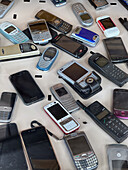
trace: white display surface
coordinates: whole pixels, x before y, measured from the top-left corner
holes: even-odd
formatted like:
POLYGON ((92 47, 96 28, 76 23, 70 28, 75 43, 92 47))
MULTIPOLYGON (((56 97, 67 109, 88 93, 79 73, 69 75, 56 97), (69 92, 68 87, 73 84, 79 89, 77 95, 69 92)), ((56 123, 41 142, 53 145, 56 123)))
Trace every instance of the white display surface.
MULTIPOLYGON (((96 47, 92 48, 88 46, 88 52, 80 59, 76 59, 71 56, 63 51, 59 50, 59 54, 55 62, 51 67, 50 71, 46 72, 40 71, 36 67, 39 57, 32 58, 28 59, 23 59, 14 61, 2 62, 0 64, 0 94, 5 91, 16 92, 14 88, 9 79, 9 76, 14 73, 24 70, 28 70, 32 75, 35 80, 45 95, 45 99, 37 103, 33 104, 29 106, 25 106, 21 99, 18 97, 13 113, 11 122, 15 122, 17 125, 20 133, 23 130, 30 128, 30 123, 32 120, 36 120, 43 124, 47 129, 60 138, 64 135, 58 127, 43 110, 43 106, 55 100, 52 95, 52 101, 48 101, 48 95, 51 95, 50 87, 58 83, 64 83, 70 91, 75 99, 83 102, 87 106, 93 102, 97 100, 103 104, 108 110, 112 111, 113 94, 113 90, 119 87, 108 80, 99 74, 102 79, 101 87, 102 85, 103 90, 92 97, 90 99, 84 100, 78 96, 78 94, 66 84, 63 80, 58 78, 57 71, 58 69, 68 62, 74 59, 84 66, 88 69, 93 70, 88 64, 88 58, 91 56, 90 51, 99 52, 107 57, 107 54, 104 46, 102 40, 105 36, 97 26, 96 21, 92 26, 87 28, 95 32, 100 35, 100 40, 96 47), (36 74, 42 75, 42 78, 35 78, 36 74)), ((116 0, 108 0, 108 2, 116 2, 118 5, 112 5, 102 10, 96 11, 92 5, 86 0, 67 0, 67 5, 60 7, 55 7, 50 0, 46 0, 46 3, 39 3, 39 0, 29 0, 32 2, 23 2, 23 0, 16 0, 14 5, 5 16, 3 19, 0 19, 0 23, 7 21, 11 22, 22 30, 27 29, 27 23, 35 19, 35 15, 39 10, 43 9, 56 15, 73 25, 73 29, 77 26, 81 26, 79 22, 75 16, 71 8, 71 5, 76 2, 81 2, 89 12, 92 16, 94 20, 99 16, 108 15, 112 18, 114 22, 120 31, 120 35, 128 52, 128 33, 118 20, 119 17, 128 17, 128 11, 116 0), (17 19, 13 19, 13 14, 17 14, 17 19)), ((98 158, 99 163, 98 170, 108 170, 108 167, 106 151, 106 145, 116 143, 113 138, 112 138, 106 133, 97 125, 94 122, 83 110, 79 110, 71 115, 79 122, 81 126, 79 131, 84 131, 86 134, 98 158), (87 122, 87 124, 83 124, 83 122, 87 122)), ((50 138, 53 146, 59 163, 62 170, 75 170, 75 167, 69 152, 63 140, 58 141, 51 137, 50 138)), ((0 46, 12 45, 12 43, 0 34, 0 46)), ((116 65, 128 73, 128 69, 124 63, 122 64, 116 65)), ((49 44, 45 46, 38 46, 41 52, 49 46, 53 45, 49 44)), ((128 145, 128 137, 122 144, 128 145)), ((128 89, 128 83, 121 88, 124 89, 128 89)), ((128 120, 121 120, 127 125, 128 125, 128 120)))

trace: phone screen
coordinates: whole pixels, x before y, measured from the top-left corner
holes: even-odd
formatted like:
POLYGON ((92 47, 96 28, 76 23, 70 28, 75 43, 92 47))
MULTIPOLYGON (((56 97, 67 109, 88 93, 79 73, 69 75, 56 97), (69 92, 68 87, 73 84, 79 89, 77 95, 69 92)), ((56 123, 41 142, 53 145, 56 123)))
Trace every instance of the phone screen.
POLYGON ((33 23, 29 24, 29 26, 30 28, 33 33, 40 32, 48 31, 47 27, 45 23, 46 22, 38 22, 40 23, 36 22, 38 23, 35 23, 31 24, 33 23))
POLYGON ((65 95, 68 94, 68 93, 64 87, 60 88, 55 90, 56 92, 60 97, 65 95))
POLYGON ((10 76, 10 80, 17 91, 23 100, 26 105, 28 105, 41 100, 44 98, 44 95, 34 80, 30 74, 27 70, 26 70, 19 72, 10 76))
POLYGON ((108 18, 102 19, 100 21, 104 27, 105 29, 109 29, 110 28, 115 27, 115 25, 109 16, 108 18))
POLYGON ((50 142, 45 129, 44 127, 38 127, 24 131, 21 133, 28 155, 33 170, 59 170, 60 168, 54 153, 50 142))
POLYGON ((0 3, 7 6, 13 1, 7 0, 1 0, 0 3))
POLYGON ((128 161, 124 160, 112 160, 112 164, 113 170, 128 170, 128 161))

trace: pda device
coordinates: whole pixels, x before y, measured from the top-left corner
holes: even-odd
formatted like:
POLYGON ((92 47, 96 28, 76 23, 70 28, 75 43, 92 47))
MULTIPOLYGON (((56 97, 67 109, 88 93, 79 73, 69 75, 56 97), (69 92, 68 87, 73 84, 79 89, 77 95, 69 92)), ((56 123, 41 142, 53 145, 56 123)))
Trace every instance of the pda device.
POLYGON ((48 25, 61 32, 65 34, 69 33, 71 31, 72 27, 73 26, 60 18, 44 10, 40 10, 36 15, 35 17, 38 19, 45 19, 48 24, 48 25))
POLYGON ((109 144, 111 145, 107 145, 107 154, 108 160, 109 170, 127 170, 128 168, 128 147, 126 145, 120 144, 109 144))
POLYGON ((89 1, 93 7, 97 10, 103 9, 109 6, 109 2, 108 4, 107 0, 89 0, 89 1))
POLYGON ((40 52, 38 48, 35 44, 31 43, 20 43, 22 44, 17 44, 13 45, 0 47, 0 62, 13 60, 20 59, 30 58, 33 57, 40 56, 40 52))
POLYGON ((83 5, 84 4, 79 3, 75 3, 72 5, 72 9, 77 18, 81 24, 82 25, 87 27, 92 25, 93 23, 94 22, 92 17, 87 11, 83 5))
POLYGON ((15 44, 25 43, 25 42, 29 41, 29 38, 17 27, 13 24, 9 22, 4 22, 0 24, 0 33, 8 39, 15 44))
POLYGON ((60 83, 56 84, 50 88, 51 91, 53 95, 56 99, 57 100, 64 106, 67 111, 71 113, 79 109, 79 106, 77 105, 75 100, 72 95, 68 89, 64 84, 60 83))
POLYGON ((94 102, 87 107, 82 103, 78 100, 77 99, 77 103, 79 106, 81 108, 90 116, 97 125, 101 127, 101 129, 102 129, 112 137, 116 142, 120 143, 124 141, 128 136, 128 126, 127 126, 121 121, 112 113, 105 107, 100 103, 97 101, 94 102))
POLYGON ((120 87, 121 87, 126 83, 128 82, 128 74, 126 73, 111 62, 105 57, 99 53, 90 52, 92 53, 90 54, 92 54, 88 60, 89 65, 98 72, 109 80, 111 81, 120 87))
POLYGON ((37 44, 44 44, 48 43, 48 41, 52 39, 52 37, 50 33, 49 29, 45 20, 43 19, 41 20, 32 21, 28 23, 28 27, 32 37, 33 42, 37 44))
POLYGON ((39 70, 46 71, 50 70, 50 69, 57 57, 59 52, 57 48, 51 47, 47 47, 49 48, 46 48, 42 54, 42 56, 40 58, 38 64, 37 62, 37 67, 39 70))
POLYGON ((5 14, 9 11, 14 4, 15 2, 15 0, 0 0, 0 18, 3 18, 5 14))
POLYGON ((96 73, 89 70, 74 60, 70 62, 69 62, 60 68, 57 73, 58 73, 58 75, 68 83, 80 96, 84 98, 88 98, 97 93, 102 89, 100 85, 101 83, 101 79, 96 73))
POLYGON ((98 34, 94 32, 89 30, 82 27, 77 26, 72 32, 71 35, 71 37, 76 39, 80 41, 84 44, 91 47, 95 47, 99 41, 99 35, 98 34))
POLYGON ((93 170, 97 168, 98 166, 98 160, 96 155, 92 148, 92 147, 87 137, 84 132, 80 131, 82 132, 75 132, 64 137, 65 142, 68 148, 75 165, 77 169, 78 170, 84 169, 85 170, 93 170))
POLYGON ((58 101, 54 101, 56 102, 53 102, 45 106, 44 105, 44 110, 48 115, 56 124, 63 132, 63 133, 68 134, 73 132, 77 130, 78 128, 79 130, 80 125, 71 115, 58 101))
POLYGON ((51 0, 51 1, 56 7, 60 7, 61 6, 66 5, 67 1, 68 0, 51 0))
POLYGON ((9 122, 11 121, 11 117, 15 103, 16 99, 16 95, 17 97, 16 93, 7 92, 3 92, 1 96, 0 103, 0 122, 9 122))

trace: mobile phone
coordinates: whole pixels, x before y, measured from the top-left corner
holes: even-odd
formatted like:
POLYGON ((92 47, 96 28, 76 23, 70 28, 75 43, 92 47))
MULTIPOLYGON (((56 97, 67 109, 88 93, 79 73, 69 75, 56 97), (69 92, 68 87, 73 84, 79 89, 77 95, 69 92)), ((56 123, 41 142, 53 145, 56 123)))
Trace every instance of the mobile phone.
POLYGON ((77 133, 75 132, 64 137, 65 142, 70 152, 72 158, 74 162, 77 169, 80 170, 80 169, 91 170, 96 169, 98 166, 98 160, 96 155, 93 150, 91 145, 87 137, 84 132, 80 131, 82 132, 77 132, 77 133))
POLYGON ((53 102, 45 106, 44 105, 44 110, 57 125, 65 134, 68 134, 79 129, 80 125, 71 115, 58 101, 54 101, 56 102, 53 102))
POLYGON ((93 68, 98 72, 109 80, 111 81, 120 87, 121 87, 126 83, 128 82, 128 74, 126 73, 111 62, 105 57, 99 53, 95 53, 91 52, 92 54, 88 60, 89 65, 93 68))
POLYGON ((27 164, 26 162, 24 153, 21 140, 20 137, 17 127, 18 126, 14 123, 8 123, 4 125, 0 125, 0 151, 1 149, 0 156, 0 168, 3 170, 28 170, 27 164))
POLYGON ((128 10, 128 0, 118 0, 124 7, 128 10))
POLYGON ((95 47, 99 41, 99 35, 94 32, 91 31, 82 27, 77 26, 72 32, 71 37, 76 39, 82 42, 84 43, 82 44, 84 44, 91 47, 95 47))
POLYGON ((6 13, 8 12, 15 2, 15 0, 1 0, 0 3, 0 18, 3 18, 6 13))
POLYGON ((107 52, 109 58, 111 62, 115 63, 119 63, 126 62, 128 61, 128 54, 125 47, 123 42, 121 38, 122 37, 113 37, 115 38, 111 38, 103 39, 103 42, 107 52))
POLYGON ((24 71, 21 71, 17 73, 10 75, 9 78, 12 84, 18 93, 24 103, 24 104, 29 105, 42 100, 44 99, 44 95, 42 91, 41 91, 39 87, 34 80, 31 75, 27 70, 22 70, 24 71))
POLYGON ((107 6, 108 8, 109 2, 108 4, 107 0, 89 0, 89 1, 93 7, 97 10, 106 8, 107 6))
POLYGON ((47 47, 49 48, 46 48, 42 54, 42 56, 40 58, 38 64, 37 62, 37 67, 39 70, 46 71, 50 70, 50 69, 57 57, 59 52, 56 48, 52 47, 47 47))
POLYGON ((124 119, 128 119, 128 90, 126 89, 114 89, 113 94, 113 113, 118 117, 124 119))
POLYGON ((126 125, 121 121, 112 113, 104 106, 99 102, 97 101, 94 102, 87 107, 84 105, 78 100, 77 99, 77 103, 79 106, 81 108, 89 115, 98 126, 112 137, 116 142, 120 143, 124 141, 128 136, 128 126, 126 125))
POLYGON ((60 83, 59 83, 57 84, 56 84, 50 88, 51 91, 53 95, 56 99, 57 100, 64 106, 67 111, 71 113, 79 109, 79 106, 77 105, 75 100, 70 92, 64 84, 60 83))
POLYGON ((36 15, 35 17, 38 19, 45 19, 48 24, 48 25, 61 32, 65 34, 69 33, 71 31, 72 27, 73 26, 60 18, 44 10, 40 10, 36 15))
POLYGON ((40 52, 38 48, 35 44, 31 43, 23 43, 19 44, 7 46, 4 46, 0 47, 0 62, 6 61, 19 59, 23 59, 32 57, 39 56, 40 54, 40 52))
POLYGON ((88 50, 88 48, 87 47, 83 45, 79 42, 76 40, 74 40, 74 39, 63 34, 59 34, 58 36, 51 40, 53 41, 51 41, 52 45, 53 45, 69 54, 76 58, 81 58, 88 50))
POLYGON ((49 29, 45 20, 43 18, 42 20, 38 20, 29 22, 28 25, 29 30, 31 34, 32 39, 34 43, 43 44, 49 43, 47 42, 52 39, 52 37, 50 33, 49 29))
POLYGON ((109 170, 127 170, 128 168, 128 147, 126 145, 120 144, 109 144, 111 145, 107 145, 107 154, 108 160, 109 170))
POLYGON ((56 7, 60 7, 61 6, 66 5, 67 1, 65 0, 51 0, 51 1, 56 7))
POLYGON ((72 9, 77 18, 81 24, 81 25, 86 26, 87 26, 87 27, 92 25, 93 23, 93 19, 91 15, 89 13, 85 8, 82 3, 81 3, 77 2, 79 3, 75 3, 72 5, 72 9))
POLYGON ((1 96, 0 103, 0 122, 9 122, 11 121, 11 117, 15 103, 16 99, 16 93, 7 92, 3 92, 1 96))
POLYGON ((102 17, 98 17, 96 20, 96 22, 99 27, 107 38, 118 36, 120 32, 119 30, 113 21, 109 16, 100 16, 102 17))
POLYGON ((70 62, 69 62, 59 69, 57 73, 58 73, 60 77, 61 77, 65 80, 71 84, 78 90, 81 92, 84 92, 86 94, 90 94, 90 93, 95 91, 100 88, 100 85, 101 81, 100 77, 95 74, 96 73, 92 72, 74 60, 70 62))
POLYGON ((52 170, 59 170, 60 168, 59 164, 55 155, 54 150, 48 136, 47 130, 42 126, 37 127, 33 128, 21 132, 21 133, 27 152, 30 162, 32 170, 45 170, 43 169, 52 170))

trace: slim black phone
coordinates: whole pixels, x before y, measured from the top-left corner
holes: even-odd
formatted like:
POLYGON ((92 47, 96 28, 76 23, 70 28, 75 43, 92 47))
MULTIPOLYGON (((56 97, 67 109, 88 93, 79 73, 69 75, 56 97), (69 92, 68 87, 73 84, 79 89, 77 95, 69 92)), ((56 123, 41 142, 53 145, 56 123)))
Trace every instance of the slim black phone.
POLYGON ((36 83, 29 72, 26 70, 22 70, 24 71, 21 71, 17 73, 10 75, 10 77, 9 78, 14 87, 20 96, 24 103, 24 104, 29 105, 44 99, 44 95, 37 84, 36 83))
POLYGON ((52 44, 53 45, 69 54, 76 58, 81 58, 88 50, 88 48, 80 43, 76 40, 74 40, 74 39, 63 34, 60 34, 53 39, 52 40, 51 42, 52 44))
POLYGON ((111 38, 103 39, 103 42, 105 46, 108 56, 111 62, 115 63, 119 63, 126 62, 128 61, 128 54, 125 47, 123 42, 121 38, 119 37, 113 37, 115 38, 111 38))
POLYGON ((57 160, 55 155, 46 130, 43 126, 38 126, 40 127, 35 127, 31 129, 26 130, 21 132, 22 137, 28 154, 29 159, 31 164, 32 170, 59 170, 60 168, 60 167, 57 160))

